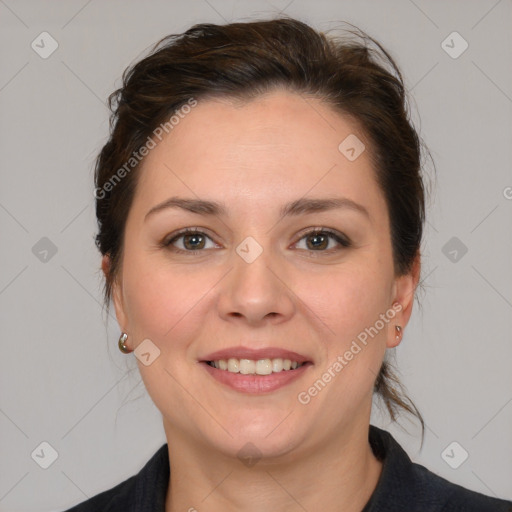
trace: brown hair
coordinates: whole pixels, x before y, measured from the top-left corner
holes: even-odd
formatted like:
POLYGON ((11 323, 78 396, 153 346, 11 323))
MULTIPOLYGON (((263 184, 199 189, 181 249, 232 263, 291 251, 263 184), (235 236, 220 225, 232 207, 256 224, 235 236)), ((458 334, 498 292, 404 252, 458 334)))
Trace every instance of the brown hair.
MULTIPOLYGON (((421 243, 425 212, 424 186, 421 174, 421 150, 423 145, 410 120, 406 95, 401 74, 393 59, 376 40, 357 29, 346 30, 343 37, 328 37, 299 21, 284 17, 280 19, 221 25, 197 24, 182 34, 169 35, 158 42, 148 56, 124 71, 122 87, 110 95, 110 137, 98 156, 95 169, 96 209, 99 231, 96 237, 96 244, 101 253, 110 255, 110 268, 105 282, 104 297, 108 312, 113 286, 122 261, 124 229, 137 184, 137 161, 130 170, 125 165, 154 134, 154 130, 192 98, 196 100, 217 97, 248 100, 278 87, 319 98, 358 124, 370 142, 370 152, 378 183, 383 192, 388 207, 395 273, 398 277, 410 272, 421 243)), ((423 419, 414 405, 401 390, 401 384, 385 360, 375 382, 375 391, 383 400, 393 421, 399 408, 416 416, 424 429, 423 419)))

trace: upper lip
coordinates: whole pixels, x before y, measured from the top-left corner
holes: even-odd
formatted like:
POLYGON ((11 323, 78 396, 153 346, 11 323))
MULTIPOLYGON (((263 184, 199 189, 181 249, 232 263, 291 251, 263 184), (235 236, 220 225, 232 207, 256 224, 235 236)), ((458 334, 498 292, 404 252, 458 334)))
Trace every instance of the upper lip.
POLYGON ((230 358, 241 359, 259 360, 264 359, 273 359, 280 358, 298 362, 299 363, 309 362, 312 360, 305 356, 295 352, 275 347, 257 349, 253 349, 241 346, 224 349, 214 352, 201 359, 203 361, 211 361, 226 360, 230 358))

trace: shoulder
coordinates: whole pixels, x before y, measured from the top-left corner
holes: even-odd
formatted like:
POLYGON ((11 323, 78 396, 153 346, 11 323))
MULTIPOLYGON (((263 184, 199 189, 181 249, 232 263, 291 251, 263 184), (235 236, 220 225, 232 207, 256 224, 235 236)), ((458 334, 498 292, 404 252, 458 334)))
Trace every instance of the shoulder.
POLYGON ((512 512, 512 502, 484 495, 448 481, 419 464, 413 463, 406 453, 389 432, 370 425, 369 440, 375 455, 383 462, 382 473, 376 488, 363 512, 385 512, 389 511, 398 512, 507 512, 512 512))
POLYGON ((134 475, 123 482, 110 489, 106 490, 79 504, 65 511, 66 512, 96 512, 98 511, 107 512, 119 510, 123 510, 123 506, 130 501, 130 497, 134 496, 135 484, 136 476, 134 475))
POLYGON ((130 477, 117 485, 94 496, 65 511, 66 512, 139 512, 146 511, 157 512, 164 511, 164 506, 170 472, 168 450, 168 445, 164 443, 137 474, 130 477))
POLYGON ((488 496, 468 489, 447 480, 432 472, 423 466, 418 464, 412 463, 412 470, 418 483, 418 487, 424 490, 425 495, 424 500, 431 503, 439 508, 434 509, 442 512, 512 512, 512 502, 488 496))

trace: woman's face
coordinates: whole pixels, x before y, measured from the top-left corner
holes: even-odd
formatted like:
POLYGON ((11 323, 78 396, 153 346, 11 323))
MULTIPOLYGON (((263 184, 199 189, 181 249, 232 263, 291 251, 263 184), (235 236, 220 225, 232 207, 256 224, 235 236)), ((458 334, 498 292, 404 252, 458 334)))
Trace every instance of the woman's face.
POLYGON ((113 294, 119 326, 129 334, 128 346, 136 348, 139 368, 148 392, 163 416, 167 439, 180 438, 234 457, 247 442, 252 442, 263 455, 275 456, 319 447, 334 441, 341 433, 368 426, 373 386, 387 348, 397 344, 395 326, 408 323, 417 276, 394 277, 388 210, 370 163, 368 145, 356 126, 318 100, 279 90, 242 105, 225 100, 200 100, 145 158, 126 226, 122 267, 113 294), (287 364, 285 358, 304 364, 295 369, 276 371, 287 364), (172 198, 175 206, 149 211, 172 198), (211 359, 227 361, 218 369, 208 364, 211 359), (367 144, 366 151, 354 143, 354 135, 367 144), (177 234, 185 228, 199 232, 191 235, 177 234), (222 368, 230 367, 247 373, 234 373, 222 368))

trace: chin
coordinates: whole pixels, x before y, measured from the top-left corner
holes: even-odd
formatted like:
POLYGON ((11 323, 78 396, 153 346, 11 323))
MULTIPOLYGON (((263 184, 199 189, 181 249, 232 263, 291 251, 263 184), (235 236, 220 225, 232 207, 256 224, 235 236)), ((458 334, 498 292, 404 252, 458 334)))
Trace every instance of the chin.
POLYGON ((230 423, 225 422, 226 430, 233 436, 222 435, 220 439, 210 441, 217 445, 219 450, 232 457, 242 457, 254 451, 259 457, 272 458, 285 456, 301 445, 305 436, 305 425, 303 421, 300 426, 296 424, 297 418, 292 419, 293 415, 288 411, 284 411, 277 414, 266 410, 266 414, 257 414, 256 419, 248 419, 246 413, 230 423))

